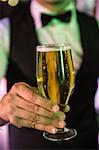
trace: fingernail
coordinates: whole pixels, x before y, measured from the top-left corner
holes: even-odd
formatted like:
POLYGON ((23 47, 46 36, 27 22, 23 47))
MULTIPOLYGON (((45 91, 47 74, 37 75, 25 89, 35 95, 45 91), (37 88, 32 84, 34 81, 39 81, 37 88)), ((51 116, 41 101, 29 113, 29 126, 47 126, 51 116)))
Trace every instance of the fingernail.
POLYGON ((53 128, 51 129, 51 133, 55 134, 57 131, 57 129, 53 128))
POLYGON ((58 105, 54 105, 52 108, 53 111, 55 112, 59 111, 59 106, 58 105))
POLYGON ((60 121, 59 123, 59 127, 62 128, 67 124, 63 121, 60 121))

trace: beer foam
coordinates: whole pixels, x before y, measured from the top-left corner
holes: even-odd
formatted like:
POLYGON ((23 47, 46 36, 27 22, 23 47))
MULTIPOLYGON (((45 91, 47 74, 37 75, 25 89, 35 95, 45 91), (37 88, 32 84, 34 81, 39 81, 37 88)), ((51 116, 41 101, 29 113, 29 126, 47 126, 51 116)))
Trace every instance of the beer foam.
POLYGON ((68 44, 48 44, 44 45, 38 45, 37 48, 38 53, 39 52, 43 52, 56 51, 64 51, 72 49, 70 48, 72 47, 68 44))

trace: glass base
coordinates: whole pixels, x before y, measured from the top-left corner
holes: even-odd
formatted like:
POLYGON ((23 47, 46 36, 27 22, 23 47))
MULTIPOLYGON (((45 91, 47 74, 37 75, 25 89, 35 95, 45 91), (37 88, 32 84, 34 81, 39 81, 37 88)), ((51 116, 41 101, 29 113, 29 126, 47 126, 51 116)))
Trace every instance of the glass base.
POLYGON ((70 140, 70 139, 75 137, 77 135, 77 131, 74 129, 69 129, 65 127, 64 129, 59 129, 57 133, 56 134, 46 133, 48 132, 43 132, 43 136, 47 139, 53 141, 57 141, 70 140))

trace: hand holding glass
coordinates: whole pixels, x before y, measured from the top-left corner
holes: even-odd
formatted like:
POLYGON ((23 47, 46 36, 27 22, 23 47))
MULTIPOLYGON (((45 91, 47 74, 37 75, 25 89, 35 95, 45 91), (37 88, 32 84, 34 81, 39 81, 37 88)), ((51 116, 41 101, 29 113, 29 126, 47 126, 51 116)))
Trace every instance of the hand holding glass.
MULTIPOLYGON (((36 71, 38 87, 39 90, 42 95, 43 96, 56 103, 60 106, 60 110, 63 111, 64 111, 65 107, 68 103, 69 98, 74 87, 75 77, 75 75, 73 65, 70 45, 64 44, 49 44, 47 45, 37 46, 36 57, 36 65, 37 70, 36 71)), ((56 134, 46 133, 48 132, 43 132, 43 136, 47 139, 54 141, 57 141, 68 140, 76 136, 77 134, 76 130, 74 129, 69 129, 65 127, 64 129, 59 129, 57 133, 56 134)))

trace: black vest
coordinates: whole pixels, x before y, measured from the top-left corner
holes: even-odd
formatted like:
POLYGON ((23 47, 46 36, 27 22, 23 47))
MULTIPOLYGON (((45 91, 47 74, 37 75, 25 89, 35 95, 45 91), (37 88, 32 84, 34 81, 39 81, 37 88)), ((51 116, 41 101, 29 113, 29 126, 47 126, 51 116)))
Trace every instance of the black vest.
MULTIPOLYGON (((97 148, 97 133, 96 116, 94 108, 94 99, 95 93, 97 86, 97 80, 99 68, 99 32, 98 27, 95 20, 81 13, 77 12, 78 21, 80 28, 82 45, 84 52, 84 59, 80 69, 76 76, 75 88, 73 93, 69 102, 71 109, 67 116, 67 120, 68 124, 67 125, 73 128, 77 129, 78 133, 77 137, 69 141, 65 141, 60 143, 55 143, 45 140, 42 136, 42 132, 36 130, 30 129, 25 128, 19 129, 11 125, 10 125, 9 129, 10 133, 10 142, 12 149, 32 149, 32 150, 37 148, 41 149, 43 148, 48 149, 55 148, 59 149, 60 148, 88 148, 86 147, 93 148, 97 148)), ((36 86, 36 77, 35 73, 36 65, 35 55, 36 45, 39 44, 35 30, 33 19, 30 14, 29 10, 25 5, 25 8, 20 10, 17 14, 11 17, 11 43, 9 60, 9 64, 7 72, 8 87, 8 91, 15 82, 23 81, 33 86, 36 86)))

